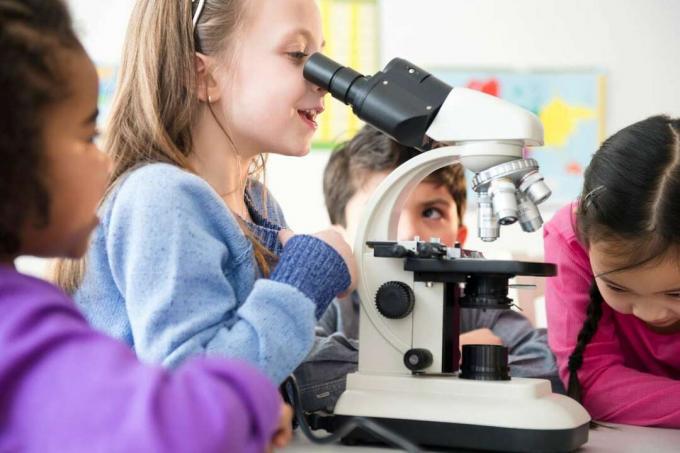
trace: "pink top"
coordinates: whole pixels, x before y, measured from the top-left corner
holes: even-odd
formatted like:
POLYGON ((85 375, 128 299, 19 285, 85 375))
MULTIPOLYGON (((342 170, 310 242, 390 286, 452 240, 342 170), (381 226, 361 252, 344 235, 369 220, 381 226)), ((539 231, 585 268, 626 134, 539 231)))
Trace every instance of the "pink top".
MULTIPOLYGON (((680 428, 680 333, 661 335, 652 331, 635 316, 622 314, 603 304, 603 313, 596 333, 584 351, 582 368, 578 372, 583 391, 584 405, 594 419, 634 425, 680 428)), ((576 236, 573 225, 575 205, 570 204, 562 208, 544 228, 545 261, 558 264, 558 276, 548 279, 546 287, 546 300, 549 343, 557 359, 560 376, 566 386, 568 382, 567 363, 586 316, 586 309, 589 303, 589 290, 593 277, 587 252, 576 236)))

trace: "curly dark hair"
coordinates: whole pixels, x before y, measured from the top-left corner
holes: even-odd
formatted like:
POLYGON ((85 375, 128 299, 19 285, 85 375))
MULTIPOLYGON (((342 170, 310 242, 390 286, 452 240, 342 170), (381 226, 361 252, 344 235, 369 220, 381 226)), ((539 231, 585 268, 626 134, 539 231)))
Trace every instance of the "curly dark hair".
MULTIPOLYGON (((345 209, 349 201, 361 187, 369 176, 374 173, 393 170, 403 163, 421 153, 418 150, 399 144, 386 135, 367 124, 350 140, 341 144, 334 150, 324 171, 323 182, 323 189, 326 206, 331 223, 346 226, 345 209)), ((466 183, 463 167, 458 163, 441 168, 430 175, 424 180, 446 187, 456 203, 457 214, 462 224, 467 202, 466 183)))
POLYGON ((49 105, 67 96, 68 84, 60 61, 61 51, 65 49, 77 50, 82 48, 72 28, 70 16, 64 2, 60 0, 0 0, 0 107, 0 234, 0 255, 12 255, 19 252, 21 231, 28 221, 35 221, 38 227, 46 225, 49 219, 49 195, 45 180, 45 163, 43 157, 44 110, 49 105))

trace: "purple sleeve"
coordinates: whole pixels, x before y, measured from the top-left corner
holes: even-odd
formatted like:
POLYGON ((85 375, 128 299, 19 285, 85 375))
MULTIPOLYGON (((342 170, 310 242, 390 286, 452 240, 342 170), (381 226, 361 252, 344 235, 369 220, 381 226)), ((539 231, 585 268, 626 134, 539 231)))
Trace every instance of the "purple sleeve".
MULTIPOLYGON (((227 451, 261 452, 265 449, 277 425, 281 402, 276 388, 260 373, 244 363, 224 360, 194 360, 172 372, 153 366, 142 365, 125 345, 92 330, 66 297, 56 290, 45 290, 46 284, 38 295, 34 291, 30 300, 10 300, 16 304, 0 323, 0 389, 0 415, 5 433, 0 440, 0 450, 41 451, 158 451, 171 452, 198 451, 204 452, 227 451)), ((9 306, 3 295, 0 290, 0 305, 9 306)))

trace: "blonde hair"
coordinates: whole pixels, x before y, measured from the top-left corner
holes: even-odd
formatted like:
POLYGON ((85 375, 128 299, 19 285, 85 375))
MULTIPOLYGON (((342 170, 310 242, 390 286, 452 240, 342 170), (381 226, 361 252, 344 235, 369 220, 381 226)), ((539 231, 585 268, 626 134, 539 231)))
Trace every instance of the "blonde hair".
MULTIPOLYGON (((228 50, 244 19, 247 0, 207 0, 195 30, 192 23, 192 2, 188 0, 137 0, 132 12, 126 36, 117 89, 105 135, 104 148, 112 157, 113 167, 109 191, 127 171, 145 163, 164 162, 175 165, 188 171, 195 172, 188 159, 193 150, 191 131, 199 105, 194 53, 198 50, 207 55, 220 55, 228 50)), ((69 293, 74 293, 82 281, 86 266, 83 260, 60 260, 53 268, 54 282, 69 293)), ((255 237, 237 216, 243 231, 253 245, 256 262, 265 276, 269 273, 269 261, 274 256, 255 237)), ((262 157, 248 174, 255 177, 263 171, 266 158, 262 157)))

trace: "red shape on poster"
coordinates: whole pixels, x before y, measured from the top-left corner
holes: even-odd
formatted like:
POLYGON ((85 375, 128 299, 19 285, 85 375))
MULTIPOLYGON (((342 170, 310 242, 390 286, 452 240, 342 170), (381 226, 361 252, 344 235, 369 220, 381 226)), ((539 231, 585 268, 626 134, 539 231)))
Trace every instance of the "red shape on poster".
POLYGON ((467 88, 477 90, 482 92, 488 94, 499 97, 500 88, 500 84, 498 79, 492 78, 487 80, 477 80, 473 79, 467 84, 467 88))
POLYGON ((583 167, 577 162, 574 161, 567 164, 565 168, 567 173, 571 175, 581 176, 583 173, 583 167))

